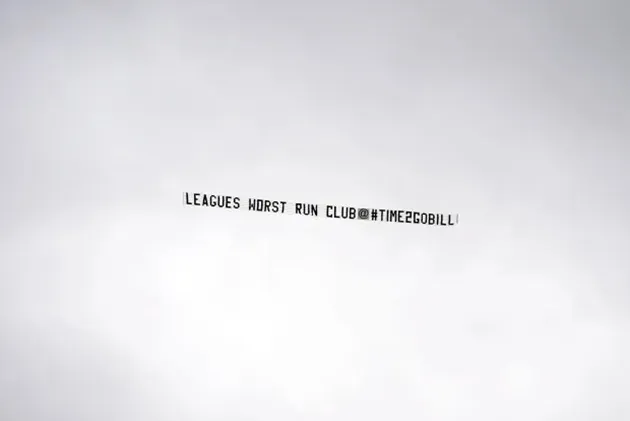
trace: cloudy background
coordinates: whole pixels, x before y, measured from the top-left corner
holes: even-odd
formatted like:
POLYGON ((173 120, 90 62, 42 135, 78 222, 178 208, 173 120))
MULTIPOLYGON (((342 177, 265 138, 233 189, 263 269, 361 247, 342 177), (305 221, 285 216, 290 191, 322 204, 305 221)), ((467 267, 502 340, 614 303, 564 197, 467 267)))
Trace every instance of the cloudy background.
POLYGON ((0 0, 0 419, 8 421, 395 420, 461 421, 630 420, 630 254, 628 164, 630 153, 630 6, 624 1, 266 1, 34 1, 0 0), (367 223, 181 206, 184 190, 288 200, 461 214, 459 226, 451 227, 367 223))

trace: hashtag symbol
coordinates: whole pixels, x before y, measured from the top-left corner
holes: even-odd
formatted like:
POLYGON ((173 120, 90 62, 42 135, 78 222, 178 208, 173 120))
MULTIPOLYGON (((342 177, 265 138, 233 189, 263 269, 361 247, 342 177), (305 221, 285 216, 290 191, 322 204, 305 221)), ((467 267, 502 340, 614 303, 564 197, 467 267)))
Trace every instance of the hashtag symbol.
POLYGON ((371 214, 371 218, 373 221, 377 221, 378 219, 378 211, 376 209, 372 209, 371 214))

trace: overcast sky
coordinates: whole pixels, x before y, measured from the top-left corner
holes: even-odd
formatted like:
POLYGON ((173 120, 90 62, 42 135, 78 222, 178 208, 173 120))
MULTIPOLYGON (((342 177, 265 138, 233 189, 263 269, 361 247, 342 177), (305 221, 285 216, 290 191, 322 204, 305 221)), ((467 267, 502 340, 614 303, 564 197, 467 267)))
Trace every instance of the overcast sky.
POLYGON ((630 187, 630 6, 625 1, 276 1, 0 1, 0 398, 0 419, 8 421, 259 421, 427 420, 432 421, 620 421, 630 419, 630 187), (185 191, 308 202, 460 214, 459 226, 445 227, 340 220, 182 206, 185 191))

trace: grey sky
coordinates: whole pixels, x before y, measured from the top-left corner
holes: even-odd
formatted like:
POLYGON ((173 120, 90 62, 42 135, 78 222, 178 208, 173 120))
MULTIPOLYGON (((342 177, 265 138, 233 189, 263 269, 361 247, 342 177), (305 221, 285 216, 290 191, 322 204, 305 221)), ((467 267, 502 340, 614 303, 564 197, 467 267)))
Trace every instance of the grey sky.
POLYGON ((628 420, 630 416, 630 265, 628 168, 630 127, 630 6, 621 1, 542 2, 274 1, 27 2, 0 0, 0 183, 4 201, 0 217, 0 419, 14 421, 69 420, 419 420, 628 420), (317 219, 181 206, 184 190, 288 200, 460 214, 460 226, 444 228, 317 219))

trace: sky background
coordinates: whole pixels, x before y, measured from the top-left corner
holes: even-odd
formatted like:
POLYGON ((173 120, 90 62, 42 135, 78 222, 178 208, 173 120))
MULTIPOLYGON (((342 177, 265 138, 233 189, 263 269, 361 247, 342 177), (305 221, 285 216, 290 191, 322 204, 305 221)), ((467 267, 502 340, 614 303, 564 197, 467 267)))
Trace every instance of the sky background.
POLYGON ((630 419, 630 184, 630 6, 624 1, 279 1, 0 1, 0 329, 0 419, 10 421, 384 420, 473 421, 618 421, 630 419), (182 206, 184 190, 283 200, 460 214, 458 227, 446 227, 336 220, 182 206))

